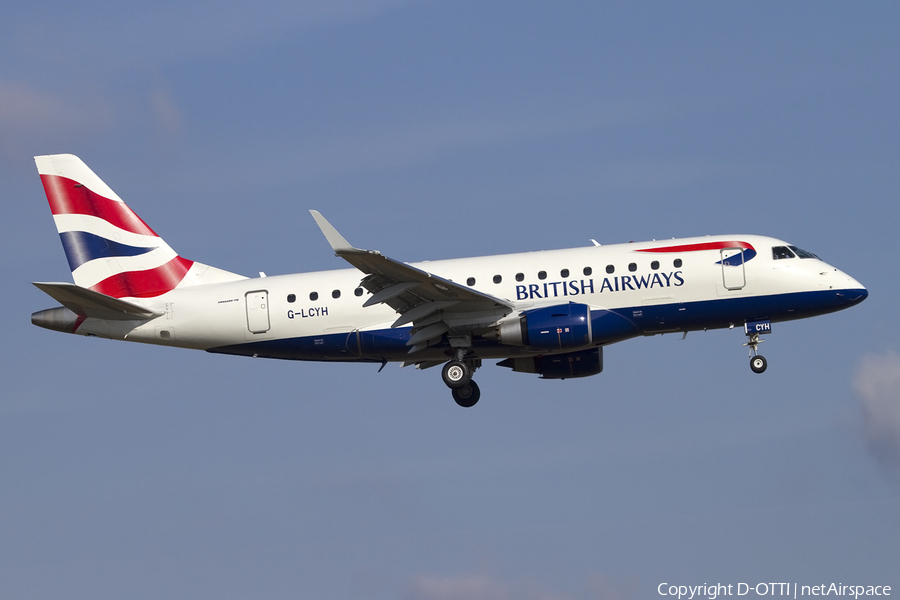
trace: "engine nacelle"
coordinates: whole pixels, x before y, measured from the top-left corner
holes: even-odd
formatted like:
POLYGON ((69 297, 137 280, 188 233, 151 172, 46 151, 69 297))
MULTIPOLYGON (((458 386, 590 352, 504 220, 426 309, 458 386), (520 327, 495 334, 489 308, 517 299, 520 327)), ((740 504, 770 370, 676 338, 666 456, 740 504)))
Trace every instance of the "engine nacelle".
POLYGON ((497 336, 501 343, 537 349, 556 350, 581 348, 592 344, 591 318, 589 305, 574 303, 569 303, 527 311, 517 318, 501 323, 498 329, 497 336))
POLYGON ((585 377, 599 374, 603 370, 602 347, 562 354, 532 357, 509 358, 498 363, 498 366, 510 368, 516 372, 533 373, 538 374, 545 379, 561 379, 585 377))

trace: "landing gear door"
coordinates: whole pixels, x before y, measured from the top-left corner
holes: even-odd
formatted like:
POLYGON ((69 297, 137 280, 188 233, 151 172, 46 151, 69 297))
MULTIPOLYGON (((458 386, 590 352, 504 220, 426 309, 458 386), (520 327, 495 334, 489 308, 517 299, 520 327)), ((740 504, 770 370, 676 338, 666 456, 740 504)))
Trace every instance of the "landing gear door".
POLYGON ((248 292, 245 296, 246 303, 247 323, 248 329, 250 333, 257 334, 266 333, 270 327, 267 293, 266 290, 248 292))
POLYGON ((738 247, 733 248, 725 248, 720 250, 723 279, 723 283, 726 290, 738 290, 743 289, 746 283, 744 262, 743 249, 738 247))

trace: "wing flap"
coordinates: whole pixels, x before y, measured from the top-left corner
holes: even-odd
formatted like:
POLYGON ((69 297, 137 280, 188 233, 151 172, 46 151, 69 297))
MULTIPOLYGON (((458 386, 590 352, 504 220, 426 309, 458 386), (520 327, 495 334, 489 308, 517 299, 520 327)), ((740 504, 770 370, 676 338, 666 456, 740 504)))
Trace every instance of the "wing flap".
POLYGON ((394 328, 414 322, 420 323, 437 312, 448 308, 458 304, 458 301, 430 301, 418 305, 405 311, 401 315, 390 327, 394 328))
POLYGON ((368 299, 363 305, 363 307, 373 306, 372 305, 386 302, 393 299, 410 289, 419 285, 418 282, 401 282, 380 290, 368 299))

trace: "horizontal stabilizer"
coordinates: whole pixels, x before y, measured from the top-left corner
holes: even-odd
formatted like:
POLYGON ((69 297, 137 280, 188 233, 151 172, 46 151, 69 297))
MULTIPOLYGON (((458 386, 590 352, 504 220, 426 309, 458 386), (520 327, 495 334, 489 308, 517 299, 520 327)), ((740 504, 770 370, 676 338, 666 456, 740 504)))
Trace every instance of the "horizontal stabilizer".
POLYGON ((69 283, 43 283, 35 282, 33 285, 79 316, 111 320, 123 320, 148 319, 161 315, 142 306, 122 300, 69 283))

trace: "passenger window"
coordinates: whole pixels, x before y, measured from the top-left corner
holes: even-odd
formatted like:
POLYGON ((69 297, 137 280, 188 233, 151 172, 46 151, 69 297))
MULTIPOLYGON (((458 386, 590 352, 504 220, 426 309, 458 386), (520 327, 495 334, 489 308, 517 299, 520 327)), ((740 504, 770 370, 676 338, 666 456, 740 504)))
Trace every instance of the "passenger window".
POLYGON ((517 273, 515 276, 515 280, 518 282, 520 282, 524 280, 524 274, 522 273, 517 273))
POLYGON ((583 269, 583 274, 586 276, 590 276, 592 273, 592 268, 588 266, 583 269))
POLYGON ((294 294, 289 294, 287 297, 287 302, 290 303, 294 303, 296 299, 296 295, 294 294))
POLYGON ((363 288, 359 287, 357 288, 356 288, 354 292, 355 296, 359 297, 363 295, 363 288))
POLYGON ((651 264, 651 269, 654 270, 658 270, 660 265, 658 261, 653 261, 651 264))
POLYGON ((476 282, 476 280, 474 277, 471 277, 467 278, 467 285, 470 286, 474 286, 476 282))
POLYGON ((634 272, 637 270, 637 266, 636 263, 630 263, 628 266, 628 268, 630 272, 634 272))
POLYGON ((560 273, 561 278, 568 278, 570 273, 568 269, 562 269, 560 273))
POLYGON ((340 290, 333 290, 332 295, 333 298, 336 299, 340 298, 341 294, 340 290))
POLYGON ((501 275, 498 274, 493 277, 493 281, 496 285, 497 284, 501 283, 502 279, 501 275))
POLYGON ((615 267, 612 265, 607 265, 606 270, 607 273, 609 274, 613 274, 615 271, 615 267))
POLYGON ((544 271, 540 271, 538 274, 538 278, 541 280, 542 280, 546 279, 547 275, 548 274, 544 271))
POLYGON ((781 246, 772 248, 773 255, 773 259, 777 260, 782 259, 786 259, 795 258, 795 256, 791 250, 787 247, 781 246))
POLYGON ((683 263, 682 260, 683 259, 678 258, 674 260, 674 264, 673 262, 675 268, 681 268, 683 263))
POLYGON ((318 293, 314 291, 309 294, 309 297, 311 301, 316 301, 318 298, 318 293))

